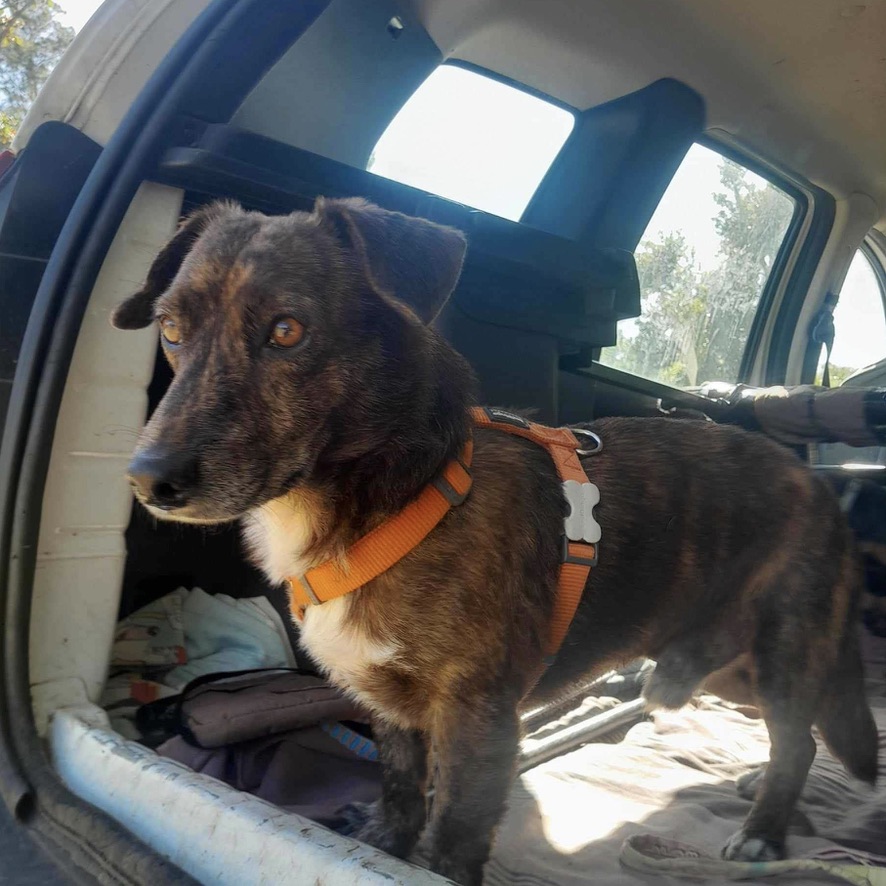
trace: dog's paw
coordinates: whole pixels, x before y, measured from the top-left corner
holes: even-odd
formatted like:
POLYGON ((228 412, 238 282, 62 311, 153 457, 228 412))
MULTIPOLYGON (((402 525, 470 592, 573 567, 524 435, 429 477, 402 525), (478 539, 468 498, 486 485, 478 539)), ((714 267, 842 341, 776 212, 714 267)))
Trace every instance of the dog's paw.
POLYGON ((412 831, 386 822, 382 813, 380 803, 352 803, 338 811, 346 823, 339 832, 393 856, 404 857, 409 854, 418 836, 412 831))
POLYGON ((476 863, 468 863, 451 858, 431 859, 430 869, 436 874, 460 886, 482 886, 483 880, 483 865, 476 863))
POLYGON ((753 801, 756 797, 757 792, 763 777, 766 771, 765 765, 744 774, 737 779, 736 784, 736 790, 740 797, 747 800, 753 801))
POLYGON ((359 839, 356 835, 366 824, 372 816, 377 807, 377 803, 350 803, 338 810, 337 815, 344 821, 343 825, 337 828, 338 832, 346 836, 354 837, 359 839))
POLYGON ((731 837, 722 851, 723 858, 730 861, 753 862, 776 861, 785 858, 785 851, 783 843, 749 835, 742 829, 731 837))

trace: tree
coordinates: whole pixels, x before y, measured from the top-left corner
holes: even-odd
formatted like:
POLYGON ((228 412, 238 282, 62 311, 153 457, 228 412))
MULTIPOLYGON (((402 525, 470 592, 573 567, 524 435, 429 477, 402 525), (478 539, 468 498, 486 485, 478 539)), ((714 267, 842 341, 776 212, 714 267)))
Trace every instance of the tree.
POLYGON ((53 0, 1 0, 0 5, 0 150, 7 149, 25 114, 51 71, 73 38, 74 30, 61 24, 57 19, 62 10, 53 0))
POLYGON ((647 242, 636 257, 643 295, 643 312, 636 324, 636 333, 630 337, 621 328, 614 366, 648 377, 655 377, 676 385, 688 385, 696 367, 695 343, 705 307, 705 292, 695 264, 695 258, 682 233, 674 232, 663 236, 659 242, 647 242))
POLYGON ((681 231, 665 233, 656 241, 643 241, 638 248, 637 263, 643 297, 643 312, 632 328, 620 329, 618 343, 604 358, 609 365, 679 386, 697 385, 705 381, 736 381, 740 365, 760 296, 793 212, 791 201, 768 183, 756 183, 741 166, 725 158, 720 163, 721 191, 713 196, 719 211, 712 221, 720 240, 718 266, 713 270, 702 270, 681 231))
MULTIPOLYGON (((859 370, 849 367, 837 366, 833 364, 829 366, 829 381, 832 388, 840 387, 846 380, 850 376, 859 370)), ((823 363, 817 372, 815 382, 817 384, 823 384, 823 363)))
POLYGON ((761 294, 764 288, 791 218, 794 206, 780 191, 765 182, 759 185, 749 181, 745 170, 735 163, 725 159, 721 162, 720 177, 724 192, 713 196, 719 208, 714 226, 721 239, 720 252, 724 259, 712 282, 710 327, 712 338, 708 343, 704 362, 700 366, 699 381, 712 380, 732 381, 737 379, 741 360, 761 294))

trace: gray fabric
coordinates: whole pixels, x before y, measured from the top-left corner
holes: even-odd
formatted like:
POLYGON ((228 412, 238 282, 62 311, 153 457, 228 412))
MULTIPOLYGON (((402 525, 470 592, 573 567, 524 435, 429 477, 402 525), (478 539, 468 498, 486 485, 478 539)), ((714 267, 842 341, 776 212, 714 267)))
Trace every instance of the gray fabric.
MULTIPOLYGON (((486 886, 588 886, 629 886, 640 883, 676 886, 687 881, 670 875, 644 874, 622 868, 618 856, 627 837, 645 834, 690 844, 714 856, 741 824, 751 804, 736 793, 735 778, 768 759, 769 744, 764 722, 747 713, 708 695, 677 712, 656 711, 648 721, 633 727, 619 744, 591 744, 527 772, 515 784, 486 875, 486 886)), ((159 748, 159 752, 266 800, 336 829, 344 823, 338 812, 345 803, 374 801, 380 794, 380 766, 357 757, 319 728, 308 728, 210 751, 196 749, 177 737, 159 748)), ((797 810, 787 849, 792 857, 808 856, 840 844, 881 855, 886 853, 886 775, 883 768, 876 790, 850 779, 821 744, 797 810)), ((880 731, 881 767, 886 767, 886 641, 863 633, 862 641, 869 670, 869 694, 880 731)), ((805 872, 797 882, 817 885, 835 882, 825 873, 805 872)), ((693 882, 720 886, 729 880, 714 877, 693 882)), ((412 859, 420 864, 425 860, 421 846, 412 859)))
POLYGON ((380 794, 380 765, 362 757, 334 738, 324 727, 342 720, 365 722, 367 717, 362 709, 319 677, 299 673, 258 671, 234 676, 219 675, 215 680, 186 688, 180 703, 179 724, 190 741, 178 735, 157 748, 158 753, 272 803, 334 828, 345 823, 336 812, 349 802, 373 802, 380 794))
POLYGON ((376 763, 361 759, 332 738, 319 727, 311 727, 276 736, 249 741, 223 748, 208 750, 193 747, 180 737, 171 739, 157 749, 158 753, 283 808, 334 829, 346 824, 338 811, 350 802, 373 802, 380 796, 381 767, 376 763))
POLYGON ((273 674, 259 671, 255 673, 224 678, 186 689, 180 703, 181 725, 201 748, 218 748, 252 739, 262 738, 314 725, 321 721, 349 720, 366 721, 367 715, 358 705, 318 677, 296 673, 281 673, 273 674))
MULTIPOLYGON (((486 886, 513 884, 524 886, 618 886, 676 886, 688 882, 678 877, 638 873, 622 868, 618 858, 626 837, 646 833, 691 844, 715 856, 746 816, 751 804, 736 794, 735 778, 768 759, 769 743, 764 723, 709 695, 678 712, 654 711, 650 720, 633 727, 619 745, 591 744, 525 773, 515 785, 486 876, 486 886)), ((794 857, 839 844, 883 855, 886 848, 886 641, 866 635, 863 639, 870 674, 869 691, 880 732, 881 776, 876 790, 850 778, 821 744, 798 808, 787 850, 794 857)), ((800 877, 774 878, 771 882, 834 883, 828 875, 806 872, 800 877)), ((729 881, 717 877, 693 882, 719 886, 729 881)))
POLYGON ((774 387, 760 390, 753 398, 754 414, 762 429, 772 437, 788 444, 803 444, 811 442, 841 442, 854 446, 875 446, 879 441, 867 424, 864 405, 867 389, 845 388, 826 389, 809 385, 789 388, 774 387))

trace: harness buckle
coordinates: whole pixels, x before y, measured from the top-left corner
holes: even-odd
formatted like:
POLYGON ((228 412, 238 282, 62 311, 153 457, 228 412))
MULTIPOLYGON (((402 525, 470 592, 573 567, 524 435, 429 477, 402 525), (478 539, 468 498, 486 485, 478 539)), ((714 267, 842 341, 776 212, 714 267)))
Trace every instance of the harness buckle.
POLYGON ((593 510, 600 500, 600 493, 598 487, 590 482, 580 483, 576 480, 570 480, 563 481, 563 491, 569 507, 569 511, 564 521, 564 534, 566 539, 575 542, 583 542, 589 544, 595 544, 600 541, 602 530, 594 515, 593 510))
POLYGON ((582 542, 572 542, 565 536, 561 536, 561 564, 571 564, 589 567, 594 567, 598 564, 599 558, 599 545, 587 545, 592 548, 594 553, 593 557, 574 556, 570 551, 570 544, 585 544, 582 542))
MULTIPOLYGON (((462 504, 468 496, 471 490, 470 483, 467 487, 464 492, 459 492, 449 481, 445 476, 440 474, 432 481, 432 485, 440 492, 447 501, 451 507, 456 507, 462 504)), ((459 462, 467 475, 470 477, 470 471, 464 465, 459 462)))

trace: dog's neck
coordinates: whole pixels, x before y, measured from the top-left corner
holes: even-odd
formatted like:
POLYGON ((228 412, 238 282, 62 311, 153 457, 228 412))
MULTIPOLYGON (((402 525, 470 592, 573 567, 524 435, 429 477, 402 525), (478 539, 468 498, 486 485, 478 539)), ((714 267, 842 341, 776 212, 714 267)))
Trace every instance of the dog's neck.
POLYGON ((405 374, 399 366, 398 396, 378 401, 378 413, 361 429, 347 412, 332 417, 328 444, 309 482, 259 507, 246 517, 245 535, 254 560, 275 584, 330 558, 344 558, 349 545, 401 510, 427 486, 448 461, 460 455, 471 433, 469 409, 473 402, 473 377, 461 357, 434 337, 436 346, 421 353, 405 374))

